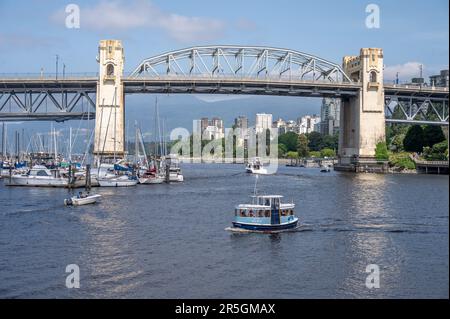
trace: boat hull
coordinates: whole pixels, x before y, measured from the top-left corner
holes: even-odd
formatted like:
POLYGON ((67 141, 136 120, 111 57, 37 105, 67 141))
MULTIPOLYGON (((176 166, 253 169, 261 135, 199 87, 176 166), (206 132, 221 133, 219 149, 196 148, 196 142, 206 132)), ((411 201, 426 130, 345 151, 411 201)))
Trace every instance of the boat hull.
POLYGON ((128 181, 120 180, 101 180, 101 179, 97 182, 99 182, 100 187, 128 187, 137 185, 137 180, 126 180, 128 181))
POLYGON ((265 169, 260 169, 246 168, 246 172, 251 174, 268 175, 268 171, 265 169))
POLYGON ((158 177, 154 177, 148 178, 143 177, 139 178, 139 183, 142 184, 160 184, 164 182, 164 178, 158 177))
POLYGON ((64 200, 65 205, 69 205, 78 206, 92 204, 96 203, 99 198, 101 198, 101 195, 97 194, 95 195, 91 195, 87 197, 83 198, 81 198, 73 197, 68 200, 64 200))
MULTIPOLYGON (((61 187, 66 188, 70 186, 66 178, 58 178, 36 177, 31 177, 25 176, 19 175, 21 176, 11 176, 11 178, 5 178, 5 185, 10 186, 19 186, 42 187, 61 187)), ((82 187, 86 186, 84 181, 75 181, 75 183, 71 184, 70 187, 75 188, 82 187)))
POLYGON ((298 224, 298 218, 295 218, 295 219, 289 222, 281 224, 253 224, 237 222, 233 222, 233 227, 246 230, 253 231, 259 231, 268 232, 275 231, 288 230, 296 228, 298 224))

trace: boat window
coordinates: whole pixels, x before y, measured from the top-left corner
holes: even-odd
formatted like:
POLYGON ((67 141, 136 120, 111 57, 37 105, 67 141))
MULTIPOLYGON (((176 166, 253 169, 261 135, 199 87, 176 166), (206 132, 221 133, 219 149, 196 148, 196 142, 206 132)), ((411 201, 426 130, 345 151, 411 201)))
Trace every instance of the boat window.
POLYGON ((265 217, 270 217, 270 210, 266 210, 265 213, 265 217))
POLYGON ((254 217, 254 214, 252 210, 251 209, 248 213, 248 217, 254 217))
POLYGON ((36 174, 38 176, 48 176, 47 172, 43 170, 39 170, 36 174))
POLYGON ((281 212, 281 216, 286 216, 287 214, 287 210, 280 210, 281 212))
POLYGON ((265 202, 265 206, 270 206, 270 199, 266 199, 265 202))
POLYGON ((258 216, 256 217, 264 217, 264 212, 266 211, 260 210, 258 212, 258 216))

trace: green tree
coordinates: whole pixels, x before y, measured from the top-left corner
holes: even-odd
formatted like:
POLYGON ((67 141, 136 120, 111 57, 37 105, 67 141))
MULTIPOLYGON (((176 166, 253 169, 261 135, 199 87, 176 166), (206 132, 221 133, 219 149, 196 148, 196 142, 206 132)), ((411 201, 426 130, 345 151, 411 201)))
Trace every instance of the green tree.
POLYGON ((391 139, 390 144, 390 149, 393 151, 398 152, 402 152, 404 149, 403 143, 405 138, 405 134, 401 133, 397 135, 396 135, 391 139))
POLYGON ((336 156, 336 154, 334 150, 335 149, 325 148, 323 149, 322 149, 320 153, 322 158, 326 157, 331 158, 336 156))
POLYGON ((280 157, 284 157, 286 155, 287 151, 287 147, 283 144, 279 143, 281 144, 278 144, 278 156, 280 157))
POLYGON ((415 125, 411 127, 410 127, 407 132, 404 139, 403 144, 405 151, 412 152, 417 152, 419 153, 423 151, 424 143, 424 133, 422 127, 419 125, 415 125))
POLYGON ((445 137, 443 132, 440 126, 430 125, 426 125, 423 130, 424 142, 424 146, 434 147, 432 146, 443 141, 445 141, 445 137))
POLYGON ((321 157, 321 153, 318 151, 310 151, 309 154, 310 157, 313 158, 319 158, 321 157))
POLYGON ((313 151, 320 151, 323 147, 323 135, 318 132, 311 132, 308 136, 309 143, 308 144, 309 149, 313 151))
POLYGON ((287 153, 286 157, 289 159, 298 159, 299 157, 298 153, 296 152, 291 151, 287 153))
POLYGON ((389 158, 388 150, 387 147, 386 142, 380 142, 376 144, 375 154, 375 158, 380 161, 388 160, 389 158))
POLYGON ((288 152, 289 151, 297 151, 297 144, 298 134, 297 134, 294 132, 290 132, 283 134, 279 135, 278 139, 278 143, 280 144, 284 144, 286 147, 288 152))
POLYGON ((338 148, 338 144, 339 138, 338 134, 334 134, 336 135, 324 135, 322 139, 322 143, 321 148, 328 148, 333 150, 337 150, 338 148))
POLYGON ((308 157, 309 153, 308 140, 307 136, 304 134, 300 134, 299 136, 298 134, 297 145, 297 151, 300 157, 305 158, 303 157, 308 157))
POLYGON ((448 140, 447 142, 446 140, 439 143, 434 144, 433 147, 425 146, 423 150, 423 156, 424 156, 426 160, 435 161, 442 160, 446 160, 448 157, 448 140))

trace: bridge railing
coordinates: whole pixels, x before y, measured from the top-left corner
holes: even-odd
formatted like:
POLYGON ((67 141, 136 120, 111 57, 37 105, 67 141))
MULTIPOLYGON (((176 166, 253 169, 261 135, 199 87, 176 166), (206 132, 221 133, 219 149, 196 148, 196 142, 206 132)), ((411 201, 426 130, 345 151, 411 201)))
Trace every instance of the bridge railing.
POLYGON ((0 79, 17 80, 26 80, 24 79, 37 80, 41 79, 44 80, 54 80, 59 79, 57 80, 70 79, 84 79, 99 78, 99 72, 77 72, 75 73, 58 73, 58 75, 55 73, 0 73, 0 79))
POLYGON ((385 81, 384 84, 385 87, 394 88, 409 89, 407 88, 414 89, 437 90, 438 91, 449 91, 449 87, 431 86, 425 83, 424 84, 404 83, 394 83, 391 81, 385 81))

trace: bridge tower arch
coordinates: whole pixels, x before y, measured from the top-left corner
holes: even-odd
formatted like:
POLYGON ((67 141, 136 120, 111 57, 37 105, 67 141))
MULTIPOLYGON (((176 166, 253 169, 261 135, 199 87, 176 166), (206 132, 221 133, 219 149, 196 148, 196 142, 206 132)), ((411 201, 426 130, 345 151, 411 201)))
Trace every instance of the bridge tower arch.
POLYGON ((94 155, 110 157, 117 156, 123 156, 125 151, 125 125, 124 120, 125 116, 124 107, 124 93, 122 80, 124 65, 124 53, 121 41, 117 40, 101 40, 99 44, 98 63, 99 61, 99 78, 97 84, 95 131, 94 151, 94 155))
POLYGON ((353 97, 342 98, 340 117, 339 151, 340 166, 358 170, 358 166, 363 166, 364 164, 375 163, 375 149, 378 142, 385 141, 385 126, 383 76, 383 53, 382 49, 376 48, 362 48, 359 56, 347 56, 343 58, 343 70, 349 76, 351 80, 362 84, 362 87, 357 96, 353 97))

